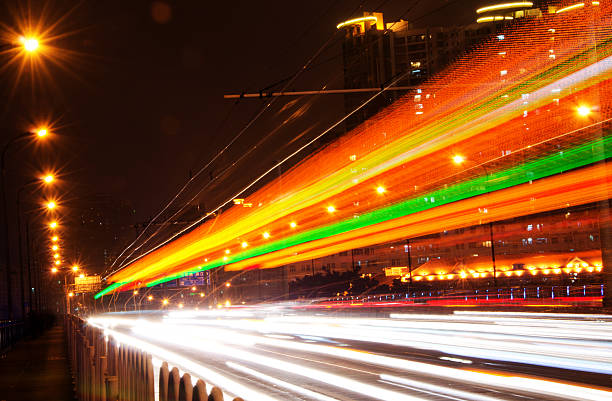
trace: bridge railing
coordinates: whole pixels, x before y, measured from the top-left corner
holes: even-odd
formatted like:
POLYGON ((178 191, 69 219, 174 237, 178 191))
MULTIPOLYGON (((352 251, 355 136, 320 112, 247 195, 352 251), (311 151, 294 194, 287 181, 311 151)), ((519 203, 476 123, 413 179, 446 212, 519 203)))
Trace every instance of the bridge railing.
MULTIPOLYGON (((111 337, 106 337, 102 329, 89 325, 83 319, 69 314, 65 320, 69 355, 77 399, 81 401, 201 401, 224 401, 223 390, 213 386, 208 393, 206 383, 198 379, 194 386, 190 373, 181 374, 177 367, 171 367, 164 360, 156 373, 152 355, 129 345, 121 344, 111 337)), ((232 401, 243 401, 240 397, 232 401)))
POLYGON ((424 290, 405 293, 397 293, 355 296, 339 296, 317 301, 321 303, 349 303, 360 302, 366 304, 371 304, 383 302, 400 302, 408 304, 434 304, 447 301, 467 302, 485 304, 489 303, 493 304, 501 302, 515 302, 528 301, 532 303, 542 302, 547 303, 561 303, 565 302, 582 303, 600 303, 604 293, 604 284, 590 284, 588 285, 566 285, 513 287, 490 289, 456 290, 424 290))
POLYGON ((23 337, 24 331, 24 326, 23 322, 17 321, 7 321, 5 322, 0 322, 0 354, 2 354, 9 350, 19 339, 23 337))

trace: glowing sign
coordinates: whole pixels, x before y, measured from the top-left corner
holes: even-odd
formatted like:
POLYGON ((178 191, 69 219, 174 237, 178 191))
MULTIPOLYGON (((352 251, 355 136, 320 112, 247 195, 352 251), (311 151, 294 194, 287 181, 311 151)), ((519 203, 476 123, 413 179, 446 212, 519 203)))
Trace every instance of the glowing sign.
POLYGON ((533 3, 528 1, 523 1, 521 2, 502 3, 484 7, 477 9, 476 12, 478 14, 485 13, 491 11, 506 9, 529 7, 533 7, 533 3))
POLYGON ((556 13, 560 13, 570 11, 575 9, 584 7, 585 4, 583 3, 578 3, 571 5, 557 10, 556 13))
POLYGON ((369 21, 377 22, 377 17, 375 16, 364 16, 366 17, 362 17, 349 20, 342 22, 337 25, 337 29, 339 29, 343 27, 353 25, 355 24, 364 22, 369 21))
POLYGON ((476 22, 479 23, 489 22, 496 21, 507 20, 511 20, 514 18, 510 16, 486 16, 488 17, 484 17, 478 18, 476 22))

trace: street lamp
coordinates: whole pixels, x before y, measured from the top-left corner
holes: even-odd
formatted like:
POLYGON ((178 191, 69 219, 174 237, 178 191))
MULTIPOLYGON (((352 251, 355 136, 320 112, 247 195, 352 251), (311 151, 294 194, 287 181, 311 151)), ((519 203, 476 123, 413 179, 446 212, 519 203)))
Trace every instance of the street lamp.
MULTIPOLYGON (((21 206, 21 195, 26 188, 41 182, 45 185, 50 185, 53 181, 53 175, 47 175, 47 176, 30 180, 20 187, 17 192, 17 217, 18 239, 18 249, 20 273, 21 297, 21 307, 22 313, 25 317, 25 300, 24 291, 25 285, 24 270, 24 259, 22 241, 21 206)), ((32 279, 29 246, 29 217, 26 220, 26 246, 28 265, 28 293, 29 305, 30 311, 32 306, 32 279)), ((46 206, 50 209, 55 208, 55 202, 51 202, 46 206)))
POLYGON ((56 202, 52 201, 51 201, 46 204, 47 209, 51 210, 55 209, 57 205, 56 202))
MULTIPOLYGON (((8 212, 7 200, 6 195, 7 191, 6 184, 6 156, 8 151, 11 147, 19 142, 32 137, 34 133, 30 132, 26 132, 15 136, 8 141, 4 146, 0 158, 0 192, 2 192, 2 196, 0 198, 2 205, 2 213, 4 229, 4 246, 6 273, 7 297, 7 303, 9 319, 14 319, 13 305, 12 282, 11 277, 9 235, 8 212)), ((35 135, 39 138, 46 136, 46 132, 42 136, 37 133, 35 135)), ((32 42, 28 47, 32 48, 32 42)))
POLYGON ((77 265, 73 265, 72 267, 72 271, 75 272, 79 270, 79 266, 77 265))
POLYGON ((458 165, 462 164, 465 160, 464 156, 460 155, 454 155, 452 158, 453 162, 457 165, 458 165))
POLYGON ((577 112, 581 117, 585 117, 589 115, 591 112, 591 108, 585 105, 582 105, 577 108, 577 112))
POLYGON ((22 44, 23 48, 26 52, 31 53, 35 52, 39 47, 39 41, 35 38, 31 37, 27 37, 21 36, 19 39, 22 44))
POLYGON ((49 223, 49 227, 52 229, 53 229, 57 228, 58 224, 56 221, 53 221, 49 223))

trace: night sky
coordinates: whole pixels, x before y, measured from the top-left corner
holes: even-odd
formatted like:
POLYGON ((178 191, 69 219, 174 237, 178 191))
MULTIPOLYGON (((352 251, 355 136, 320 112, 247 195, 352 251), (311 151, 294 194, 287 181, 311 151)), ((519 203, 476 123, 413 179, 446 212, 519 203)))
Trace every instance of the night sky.
MULTIPOLYGON (((57 195, 68 209, 93 194, 105 194, 133 205, 137 221, 146 221, 171 199, 185 182, 227 144, 265 104, 265 100, 223 100, 223 93, 255 92, 279 82, 273 89, 278 89, 325 44, 329 44, 289 89, 304 90, 342 87, 341 38, 334 25, 343 20, 361 15, 363 11, 383 11, 387 23, 402 17, 418 26, 463 24, 475 21, 475 8, 487 1, 446 0, 409 1, 405 0, 343 1, 322 0, 300 1, 148 1, 137 0, 35 1, 7 0, 0 6, 3 40, 7 43, 10 31, 30 20, 44 27, 52 26, 46 52, 35 66, 27 65, 19 78, 16 64, 8 65, 4 54, 0 83, 4 104, 0 120, 3 141, 42 119, 53 122, 54 134, 50 145, 12 155, 9 182, 13 186, 50 166, 62 175, 57 195)), ((228 150, 187 189, 183 202, 209 184, 197 199, 209 209, 244 184, 343 115, 341 96, 284 98, 276 102, 228 150), (229 167, 228 171, 210 184, 210 179, 229 167)))

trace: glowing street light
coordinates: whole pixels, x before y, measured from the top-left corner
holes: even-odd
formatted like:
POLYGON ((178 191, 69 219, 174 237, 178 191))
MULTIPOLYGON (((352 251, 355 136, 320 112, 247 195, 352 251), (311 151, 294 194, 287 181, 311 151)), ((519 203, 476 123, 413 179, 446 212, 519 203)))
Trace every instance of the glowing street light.
POLYGON ((49 227, 52 229, 58 228, 57 227, 58 223, 56 221, 52 221, 54 222, 49 223, 49 227))
POLYGON ((39 137, 44 137, 48 134, 48 130, 44 128, 43 128, 36 130, 36 135, 39 137))
POLYGON ((80 279, 81 277, 81 279, 85 277, 85 274, 81 273, 79 276, 80 279))
POLYGON ((58 261, 57 259, 55 262, 56 265, 59 265, 60 263, 59 259, 58 261))
POLYGON ((76 272, 77 271, 79 270, 79 266, 77 265, 73 265, 72 267, 72 271, 76 272))
POLYGON ((134 290, 133 293, 133 295, 138 295, 139 291, 138 293, 138 290, 134 290))
POLYGON ((329 213, 333 213, 337 210, 336 209, 334 206, 330 205, 328 206, 327 207, 327 212, 329 213))
POLYGON ((152 301, 153 300, 153 296, 150 295, 147 297, 148 301, 152 301))
POLYGON ((23 46, 24 50, 25 50, 30 53, 32 53, 36 51, 39 47, 39 43, 37 39, 32 37, 27 38, 23 36, 22 35, 19 39, 23 46))
POLYGON ((264 239, 269 239, 270 237, 270 233, 268 232, 264 232, 262 235, 264 239))
POLYGON ((51 270, 52 273, 57 273, 58 269, 56 267, 52 267, 51 270))
POLYGON ((54 245, 50 248, 54 251, 57 251, 59 249, 58 245, 54 245))
POLYGON ((462 156, 460 155, 456 155, 452 157, 453 162, 458 165, 462 164, 465 160, 466 159, 462 156))
POLYGON ((44 177, 43 180, 46 183, 50 183, 54 181, 54 176, 52 175, 48 175, 44 177))
POLYGON ((291 223, 290 221, 290 226, 291 228, 295 228, 297 227, 297 223, 293 221, 291 223))
POLYGON ((577 112, 581 117, 585 117, 589 115, 591 112, 591 108, 587 106, 583 105, 582 105, 577 108, 577 112))
POLYGON ((244 240, 241 244, 241 247, 244 248, 248 247, 248 243, 245 241, 244 240))
POLYGON ((60 257, 61 256, 57 253, 55 254, 54 255, 54 259, 59 259, 60 257))
POLYGON ((56 242, 60 239, 59 238, 58 236, 54 236, 50 239, 54 242, 56 242))
POLYGON ((382 194, 381 195, 385 193, 386 191, 385 187, 382 186, 378 186, 376 190, 378 194, 382 194))
POLYGON ((231 285, 232 284, 228 282, 224 285, 227 287, 230 287, 231 285))
POLYGON ((167 299, 163 299, 162 303, 163 305, 167 305, 169 304, 169 300, 167 299))
POLYGON ((58 205, 53 201, 49 201, 51 202, 48 202, 46 206, 49 210, 53 210, 58 205))
POLYGON ((197 288, 195 287, 197 286, 193 286, 192 285, 191 290, 195 292, 197 288))
POLYGON ((74 293, 73 292, 69 292, 68 295, 69 297, 73 297, 74 295, 74 293))

